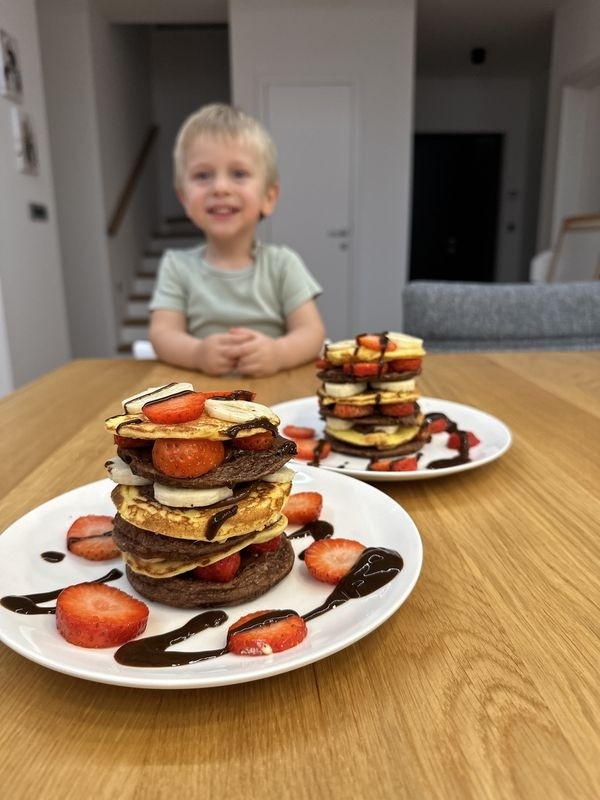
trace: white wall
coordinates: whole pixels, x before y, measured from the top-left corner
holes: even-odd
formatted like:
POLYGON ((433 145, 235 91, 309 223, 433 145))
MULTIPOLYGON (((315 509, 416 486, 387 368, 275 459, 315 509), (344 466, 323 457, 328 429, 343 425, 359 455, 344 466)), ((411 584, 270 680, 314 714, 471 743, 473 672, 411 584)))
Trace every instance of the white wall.
POLYGON ((152 122, 149 80, 149 54, 143 34, 134 28, 112 28, 91 0, 38 0, 38 5, 53 162, 56 176, 57 200, 72 348, 75 356, 89 357, 113 355, 118 347, 120 315, 147 233, 151 226, 153 186, 141 185, 117 238, 108 239, 106 230, 111 213, 152 122))
POLYGON ((184 214, 173 189, 172 149, 178 129, 187 116, 204 104, 212 102, 230 102, 229 39, 227 28, 201 28, 193 27, 188 29, 176 28, 154 28, 151 35, 153 116, 160 129, 158 146, 159 218, 180 217, 184 214))
MULTIPOLYGON (((584 113, 598 114, 597 88, 600 84, 600 2, 596 0, 574 0, 559 7, 555 15, 544 162, 541 212, 538 233, 538 248, 542 249, 555 243, 563 216, 582 213, 580 187, 568 182, 573 168, 570 159, 576 155, 573 141, 579 132, 569 128, 569 117, 574 125, 579 122, 565 114, 565 103, 574 103, 584 113), (561 147, 564 157, 561 163, 561 147), (561 145, 561 130, 564 139, 561 145), (586 96, 589 89, 593 94, 586 96)), ((600 147, 587 145, 584 133, 582 143, 591 160, 581 167, 581 174, 599 172, 600 147)), ((582 121, 580 127, 589 127, 590 133, 599 128, 599 120, 595 115, 592 120, 582 121)), ((587 212, 600 211, 598 207, 587 212)))
POLYGON ((415 107, 415 132, 420 133, 502 133, 504 137, 497 251, 496 279, 500 281, 519 281, 527 278, 536 219, 525 213, 537 187, 530 184, 539 176, 539 163, 541 156, 541 129, 540 118, 539 87, 533 79, 516 77, 498 78, 465 78, 421 78, 417 80, 415 107), (509 225, 514 225, 514 230, 509 230, 509 225))
POLYGON ((68 360, 70 355, 66 324, 60 251, 57 233, 53 183, 48 141, 45 98, 43 92, 34 0, 0 0, 0 27, 16 38, 23 82, 23 98, 21 106, 31 119, 37 144, 39 167, 37 176, 18 173, 15 162, 10 113, 14 103, 5 97, 0 97, 0 185, 2 189, 2 201, 0 209, 0 271, 4 324, 0 325, 1 349, 9 354, 12 379, 17 387, 68 360), (47 206, 48 221, 34 222, 29 219, 29 206, 32 202, 47 206))
POLYGON ((262 80, 322 81, 349 80, 358 86, 358 157, 355 202, 357 226, 353 244, 355 308, 353 314, 353 330, 396 328, 401 324, 401 293, 407 270, 412 141, 414 37, 415 8, 413 0, 333 0, 317 3, 300 0, 230 0, 233 102, 259 116, 259 87, 262 80))

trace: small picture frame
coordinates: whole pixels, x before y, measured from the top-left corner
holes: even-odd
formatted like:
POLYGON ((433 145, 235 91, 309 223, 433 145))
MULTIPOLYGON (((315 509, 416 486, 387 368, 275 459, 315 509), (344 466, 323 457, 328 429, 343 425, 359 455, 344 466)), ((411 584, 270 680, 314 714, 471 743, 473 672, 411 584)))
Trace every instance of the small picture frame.
POLYGON ((0 95, 18 102, 22 102, 23 91, 22 76, 16 39, 9 34, 5 30, 0 30, 0 95))
POLYGON ((25 112, 19 107, 12 107, 12 121, 13 137, 17 168, 19 172, 26 174, 33 175, 38 174, 38 157, 36 141, 32 123, 30 115, 25 112))

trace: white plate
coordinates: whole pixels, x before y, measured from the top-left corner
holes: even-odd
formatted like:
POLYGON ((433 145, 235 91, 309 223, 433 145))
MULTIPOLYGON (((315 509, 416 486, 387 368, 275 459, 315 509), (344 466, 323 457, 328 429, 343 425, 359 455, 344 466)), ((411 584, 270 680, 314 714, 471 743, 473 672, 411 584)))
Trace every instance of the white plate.
MULTIPOLYGON (((336 536, 357 539, 367 546, 381 546, 400 552, 405 567, 388 583, 366 598, 354 599, 308 622, 308 637, 297 647, 270 656, 244 657, 228 654, 192 665, 173 667, 125 667, 114 660, 116 648, 96 650, 71 646, 57 633, 54 615, 20 615, 0 606, 0 640, 26 658, 59 672, 102 683, 145 688, 170 689, 217 686, 252 681, 296 669, 337 652, 370 633, 392 615, 410 594, 420 573, 423 547, 416 526, 400 505, 375 488, 350 478, 303 465, 296 473, 292 491, 318 491, 324 496, 321 518, 333 524, 336 536)), ((115 514, 109 493, 115 485, 106 479, 78 488, 53 499, 27 513, 0 536, 0 596, 47 592, 75 583, 97 579, 114 567, 121 567, 120 561, 90 562, 69 553, 58 563, 49 563, 40 556, 45 551, 65 552, 66 531, 76 517, 86 514, 115 514)), ((199 651, 224 648, 227 626, 251 611, 292 608, 302 615, 322 604, 333 588, 311 578, 301 560, 297 559, 290 575, 258 600, 225 609, 230 620, 220 627, 203 631, 172 650, 199 651)), ((181 610, 144 600, 151 610, 145 636, 155 635, 177 629, 202 610, 181 610)), ((124 576, 110 583, 138 597, 124 576)), ((291 540, 297 554, 311 543, 311 537, 291 540)), ((289 533, 299 526, 289 526, 289 533)))
MULTIPOLYGON (((458 424, 459 429, 472 431, 480 439, 480 444, 470 450, 470 462, 460 465, 429 470, 426 465, 438 459, 448 459, 457 455, 457 451, 448 449, 445 445, 449 434, 443 433, 433 435, 431 442, 424 446, 417 470, 402 472, 378 472, 367 469, 369 459, 333 452, 319 462, 321 467, 371 481, 403 481, 436 478, 480 467, 500 457, 511 446, 511 434, 509 428, 497 418, 475 408, 458 403, 430 397, 421 397, 418 401, 423 413, 441 412, 458 424)), ((318 402, 316 395, 274 405, 271 409, 281 418, 280 431, 288 425, 306 426, 315 429, 317 436, 321 438, 323 431, 323 420, 319 417, 318 402)))

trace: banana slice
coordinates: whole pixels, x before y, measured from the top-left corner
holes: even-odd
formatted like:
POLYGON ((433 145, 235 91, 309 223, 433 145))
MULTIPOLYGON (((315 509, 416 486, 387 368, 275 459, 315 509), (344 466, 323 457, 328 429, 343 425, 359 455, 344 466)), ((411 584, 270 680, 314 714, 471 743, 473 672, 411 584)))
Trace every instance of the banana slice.
POLYGON ((142 409, 144 404, 150 401, 155 401, 161 399, 165 399, 173 395, 179 394, 183 392, 193 391, 193 387, 191 383, 182 382, 180 383, 175 382, 157 387, 151 387, 122 401, 123 407, 126 414, 137 414, 142 413, 142 409))
POLYGON ((354 424, 353 420, 349 419, 343 419, 335 417, 327 417, 325 423, 326 429, 331 430, 349 430, 354 424))
POLYGON ((415 390, 416 383, 414 379, 408 379, 410 380, 383 382, 371 382, 370 386, 375 389, 383 390, 393 392, 411 392, 415 390))
POLYGON ((210 398, 206 400, 204 409, 205 413, 214 418, 235 423, 245 423, 262 418, 267 418, 271 424, 278 425, 280 421, 278 417, 266 406, 255 402, 239 400, 218 400, 210 398))
POLYGON ((373 429, 377 432, 381 432, 386 434, 393 435, 398 431, 399 426, 395 425, 376 425, 373 429))
POLYGON ((261 480, 276 483, 284 483, 291 482, 295 474, 294 470, 288 467, 282 467, 280 469, 261 477, 261 480))
POLYGON ((219 487, 208 489, 188 489, 155 483, 154 486, 154 496, 157 501, 162 504, 171 507, 184 508, 205 507, 232 496, 233 490, 227 487, 219 487))
POLYGON ((350 383, 331 383, 325 382, 323 385, 327 395, 337 398, 345 398, 362 392, 367 388, 367 384, 362 382, 350 383))
POLYGON ((114 456, 105 463, 109 478, 118 484, 135 486, 148 485, 151 481, 135 474, 131 471, 130 466, 122 459, 118 456, 114 456))

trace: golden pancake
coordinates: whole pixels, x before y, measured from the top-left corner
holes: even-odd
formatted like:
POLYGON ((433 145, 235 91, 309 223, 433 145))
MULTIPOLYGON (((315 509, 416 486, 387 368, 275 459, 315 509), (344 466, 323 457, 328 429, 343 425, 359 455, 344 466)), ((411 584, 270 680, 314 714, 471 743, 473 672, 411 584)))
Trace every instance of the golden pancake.
POLYGON ((235 493, 232 498, 204 508, 170 508, 159 503, 150 495, 145 487, 117 485, 111 493, 112 500, 121 516, 129 523, 143 529, 175 538, 209 541, 223 541, 231 537, 262 530, 278 521, 291 489, 291 482, 281 483, 272 483, 257 481, 237 501, 235 493))
POLYGON ((345 430, 334 430, 326 429, 328 435, 339 440, 356 446, 373 447, 384 449, 396 447, 411 440, 419 433, 420 426, 408 426, 399 429, 396 433, 387 433, 383 431, 373 431, 366 433, 359 432, 353 429, 345 430))
POLYGON ((281 534, 285 529, 288 523, 287 519, 283 514, 275 523, 234 545, 217 553, 209 554, 187 561, 172 559, 144 558, 136 556, 131 553, 123 551, 122 555, 125 562, 135 573, 158 579, 172 577, 189 571, 198 566, 203 567, 207 566, 229 556, 253 543, 265 542, 281 534))
POLYGON ((358 345, 356 339, 343 340, 325 345, 324 358, 334 365, 338 365, 348 362, 373 362, 390 361, 401 358, 413 358, 425 356, 425 351, 421 339, 397 332, 387 332, 388 339, 396 345, 395 349, 383 352, 358 345))
MULTIPOLYGON (((247 422, 242 426, 233 422, 215 418, 204 413, 198 418, 188 422, 172 424, 157 424, 150 421, 142 414, 121 414, 108 418, 105 422, 105 426, 108 431, 127 437, 147 439, 172 438, 220 440, 225 441, 240 437, 245 437, 272 429, 266 425, 261 425, 260 419, 256 419, 256 427, 249 427, 247 422)), ((268 425, 277 426, 280 421, 278 417, 271 413, 268 419, 268 425)))

